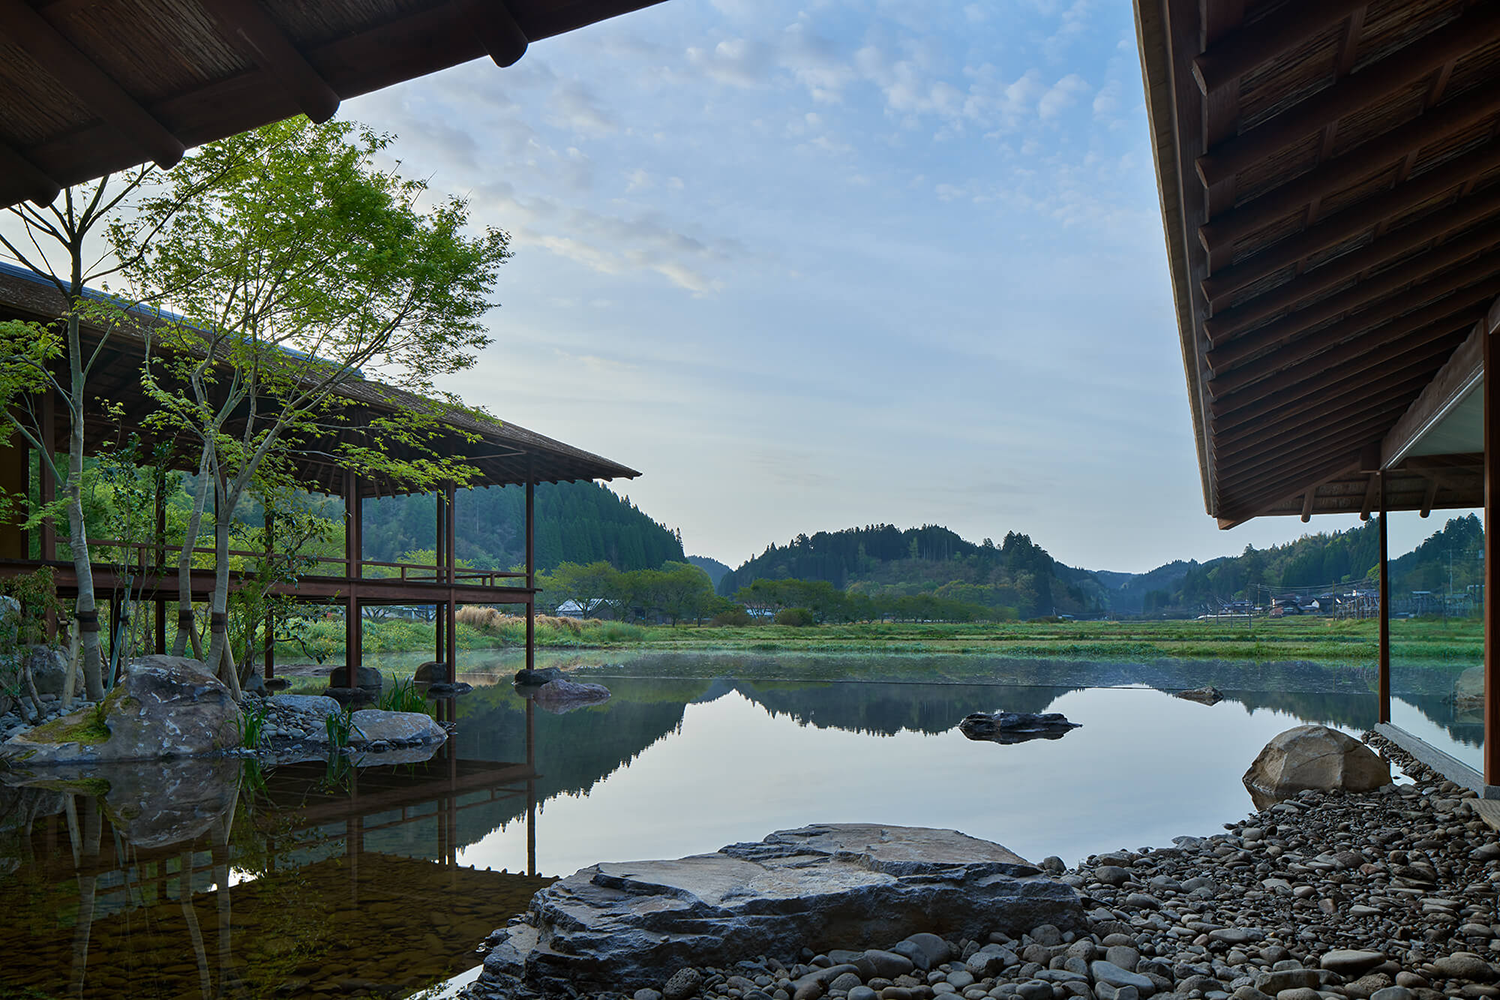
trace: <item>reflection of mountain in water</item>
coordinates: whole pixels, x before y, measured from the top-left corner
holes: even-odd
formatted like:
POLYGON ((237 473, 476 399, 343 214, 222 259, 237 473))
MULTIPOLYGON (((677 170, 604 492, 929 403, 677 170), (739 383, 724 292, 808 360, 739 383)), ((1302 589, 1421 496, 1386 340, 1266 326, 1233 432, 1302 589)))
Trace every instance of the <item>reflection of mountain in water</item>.
MULTIPOLYGON (((657 742, 680 729, 687 704, 711 702, 738 693, 775 717, 786 717, 803 726, 885 736, 905 731, 938 735, 953 729, 964 716, 976 711, 1046 712, 1065 694, 1092 687, 1139 685, 1169 693, 1211 684, 1226 693, 1226 702, 1205 711, 1261 710, 1278 711, 1304 721, 1360 730, 1374 725, 1378 711, 1373 670, 1298 661, 1264 664, 1227 661, 1160 661, 1113 663, 993 658, 986 683, 948 683, 920 680, 739 681, 731 675, 693 679, 599 676, 614 694, 606 704, 560 716, 536 712, 537 799, 542 802, 561 795, 582 795, 657 742)), ((521 761, 525 759, 525 701, 504 682, 479 688, 459 701, 458 756, 468 759, 521 761)), ((1471 726, 1454 722, 1452 706, 1444 701, 1459 670, 1435 667, 1400 672, 1395 692, 1455 738, 1472 740, 1471 726)), ((473 805, 458 815, 460 843, 468 845, 525 813, 524 799, 511 798, 473 805)), ((898 658, 907 677, 929 675, 940 678, 953 663, 952 657, 877 657, 876 673, 898 658)), ((767 657, 678 655, 675 672, 681 672, 682 656, 692 656, 706 667, 751 666, 764 676, 767 657)), ((842 673, 860 665, 841 657, 835 672, 842 673)))
POLYGON ((725 690, 734 690, 766 709, 774 717, 787 716, 799 724, 824 729, 834 728, 863 734, 890 736, 905 730, 936 735, 951 730, 968 714, 977 711, 1043 712, 1060 697, 1079 688, 1047 686, 943 685, 867 682, 835 682, 827 684, 765 684, 726 682, 725 690))

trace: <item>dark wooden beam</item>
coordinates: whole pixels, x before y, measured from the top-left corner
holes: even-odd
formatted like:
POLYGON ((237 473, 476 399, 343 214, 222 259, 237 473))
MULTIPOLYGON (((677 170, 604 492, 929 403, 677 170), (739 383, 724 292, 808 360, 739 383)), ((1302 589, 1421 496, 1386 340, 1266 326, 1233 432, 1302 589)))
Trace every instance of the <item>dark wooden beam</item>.
POLYGON ((1365 6, 1369 0, 1321 0, 1315 3, 1295 3, 1284 6, 1219 42, 1212 44, 1193 61, 1193 75, 1203 93, 1207 95, 1237 82, 1239 77, 1288 50, 1365 6))
MULTIPOLYGON (((1388 522, 1386 507, 1385 472, 1381 471, 1371 477, 1371 484, 1378 490, 1380 507, 1379 520, 1379 597, 1378 680, 1378 720, 1383 723, 1388 723, 1391 717, 1390 650, 1390 608, 1388 522)), ((1367 520, 1370 500, 1367 496, 1365 509, 1362 513, 1362 518, 1367 520)))
POLYGON ((17 190, 24 192, 24 197, 38 205, 49 205, 61 191, 61 186, 34 164, 5 144, 0 143, 0 173, 11 177, 17 190))
POLYGON ((529 43, 528 38, 503 0, 474 0, 469 5, 469 16, 477 36, 494 62, 502 68, 511 66, 526 52, 529 43))
MULTIPOLYGON (((1206 93, 1202 101, 1203 124, 1202 129, 1204 148, 1208 148, 1234 135, 1238 131, 1240 115, 1240 89, 1237 78, 1226 81, 1226 85, 1206 93)), ((1212 49, 1220 40, 1234 35, 1243 18, 1244 0, 1199 0, 1201 41, 1205 49, 1212 49)), ((1236 177, 1230 176, 1205 189, 1204 216, 1209 219, 1233 207, 1235 200, 1236 177)), ((1232 261, 1231 251, 1217 258, 1210 253, 1208 264, 1209 274, 1232 261)))
MULTIPOLYGON (((1371 244, 1338 257, 1205 322, 1205 330, 1215 348, 1265 318, 1295 307, 1307 300, 1448 235, 1462 226, 1470 231, 1407 261, 1397 271, 1401 284, 1411 283, 1455 264, 1500 242, 1500 230, 1490 218, 1500 212, 1500 185, 1416 222, 1378 237, 1371 244)), ((1340 293, 1348 304, 1329 313, 1325 299, 1303 313, 1292 314, 1282 321, 1293 336, 1296 326, 1305 329, 1358 304, 1379 298, 1388 291, 1390 274, 1382 274, 1355 287, 1364 291, 1340 293)), ((1265 327, 1250 334, 1250 338, 1261 337, 1265 327)), ((1218 366, 1211 356, 1210 366, 1218 366)))
POLYGON ((1368 443, 1372 436, 1378 439, 1407 407, 1409 401, 1404 399, 1370 400, 1352 409, 1336 425, 1311 427, 1295 421, 1270 423, 1262 440, 1237 450, 1229 458, 1221 457, 1219 471, 1222 479, 1231 483, 1244 477, 1253 470, 1261 470, 1271 465, 1289 465, 1301 459, 1314 460, 1328 453, 1340 453, 1355 446, 1368 443))
POLYGON ((185 151, 185 145, 35 10, 21 0, 0 0, 0 30, 10 43, 22 46, 63 87, 115 129, 119 135, 164 168, 176 165, 185 151))
POLYGON ((1366 67, 1332 87, 1324 89, 1259 125, 1219 144, 1198 159, 1196 164, 1201 183, 1206 188, 1299 140, 1351 114, 1369 108, 1396 91, 1416 83, 1451 60, 1471 52, 1500 37, 1500 8, 1483 5, 1371 66, 1366 67))
MULTIPOLYGON (((1402 397, 1418 393, 1430 380, 1429 370, 1437 365, 1435 361, 1430 365, 1420 368, 1408 368, 1372 382, 1361 373, 1344 380, 1345 391, 1307 396, 1290 406, 1271 408, 1275 421, 1281 425, 1294 418, 1298 423, 1317 424, 1327 421, 1339 420, 1362 399, 1373 397, 1402 397)), ((1238 422, 1230 429, 1222 429, 1215 423, 1215 441, 1220 452, 1231 451, 1249 441, 1264 437, 1270 427, 1271 417, 1263 415, 1258 419, 1246 419, 1238 422)))
POLYGON ((1372 377, 1361 365, 1353 369, 1319 366, 1317 371, 1306 374, 1302 381, 1214 416, 1213 423, 1215 437, 1227 439, 1266 417, 1299 414, 1315 408, 1320 409, 1325 402, 1344 401, 1349 395, 1397 391, 1444 362, 1451 352, 1447 342, 1440 341, 1409 347, 1400 344, 1385 361, 1373 363, 1376 373, 1372 377))
MULTIPOLYGON (((1500 277, 1489 273, 1484 279, 1446 295, 1437 290, 1418 286, 1392 297, 1375 310, 1365 310, 1299 339, 1286 342, 1277 350, 1215 375, 1206 385, 1216 403, 1223 397, 1358 338, 1357 350, 1364 352, 1419 334, 1429 340, 1451 333, 1459 320, 1465 328, 1476 319, 1475 308, 1493 298, 1500 287, 1500 277), (1391 314, 1397 318, 1381 322, 1391 314)), ((1271 386, 1260 391, 1275 391, 1281 386, 1271 386)))
POLYGON ((1344 151, 1341 155, 1207 222, 1198 231, 1200 243, 1207 252, 1231 244, 1299 210, 1330 193, 1343 190, 1388 169, 1430 144, 1467 129, 1478 121, 1500 113, 1500 88, 1480 87, 1443 104, 1394 129, 1344 151))
POLYGON ((1358 449, 1351 449, 1345 453, 1320 456, 1315 462, 1305 463, 1272 482, 1264 483, 1261 489, 1250 492, 1241 487, 1242 492, 1237 493, 1231 489, 1221 496, 1220 517, 1241 522, 1263 514, 1288 498, 1297 495, 1310 484, 1326 480, 1357 461, 1358 449))
MULTIPOLYGON (((1500 165, 1500 143, 1490 143, 1393 189, 1384 195, 1357 203, 1291 237, 1273 244, 1265 250, 1203 280, 1202 291, 1214 312, 1225 308, 1234 293, 1312 255, 1340 244, 1376 225, 1379 221, 1401 215, 1446 194, 1450 194, 1500 165)), ((1455 228, 1463 224, 1462 212, 1447 213, 1455 228)))
POLYGON ((1477 321, 1471 333, 1443 364, 1382 441, 1382 467, 1390 467, 1400 462, 1443 415, 1447 413, 1470 392, 1483 374, 1483 337, 1488 332, 1486 321, 1477 321))
POLYGON ((201 0, 202 4, 219 22, 225 32, 246 57, 267 71, 267 76, 288 93, 307 117, 316 122, 324 122, 335 114, 340 104, 340 97, 297 49, 256 0, 201 0))
POLYGON ((1500 355, 1497 351, 1497 333, 1487 330, 1483 338, 1483 350, 1484 498, 1484 523, 1488 529, 1484 534, 1484 568, 1485 598, 1483 611, 1484 621, 1484 729, 1483 772, 1486 785, 1500 784, 1500 598, 1500 532, 1494 528, 1500 515, 1500 386, 1496 383, 1500 372, 1500 355))

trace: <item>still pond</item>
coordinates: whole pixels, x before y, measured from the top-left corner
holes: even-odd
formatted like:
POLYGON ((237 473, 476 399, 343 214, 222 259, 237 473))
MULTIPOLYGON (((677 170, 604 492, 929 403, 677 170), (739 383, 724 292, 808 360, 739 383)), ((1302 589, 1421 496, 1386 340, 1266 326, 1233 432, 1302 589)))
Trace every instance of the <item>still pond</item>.
MULTIPOLYGON (((1297 664, 985 661, 986 683, 933 683, 942 671, 920 658, 880 657, 882 681, 816 680, 819 665, 802 657, 785 672, 805 679, 778 681, 775 657, 657 652, 612 662, 591 677, 613 691, 605 704, 552 716, 518 695, 507 679, 520 662, 508 654, 471 654, 463 676, 476 690, 457 700, 457 734, 430 760, 393 766, 333 768, 317 761, 261 771, 233 760, 145 768, 0 789, 0 1000, 59 998, 445 997, 478 970, 476 946, 549 880, 598 861, 683 856, 808 823, 857 821, 953 828, 1003 844, 1034 861, 1055 853, 1070 864, 1106 849, 1168 844, 1175 835, 1205 835, 1251 811, 1240 775, 1271 736, 1303 721, 1332 725, 1357 735, 1375 723, 1377 708, 1368 669, 1297 664), (1007 746, 969 741, 955 727, 967 713, 994 710, 1061 713, 1083 726, 1061 738, 1007 746), (1208 683, 1221 687, 1228 699, 1210 708, 1167 693, 1208 683)), ((1451 671, 1435 668, 1401 674, 1395 720, 1473 761, 1483 727, 1453 714, 1451 671)), ((842 656, 822 674, 839 679, 863 671, 842 656)), ((384 669, 409 674, 409 664, 390 660, 384 669)))

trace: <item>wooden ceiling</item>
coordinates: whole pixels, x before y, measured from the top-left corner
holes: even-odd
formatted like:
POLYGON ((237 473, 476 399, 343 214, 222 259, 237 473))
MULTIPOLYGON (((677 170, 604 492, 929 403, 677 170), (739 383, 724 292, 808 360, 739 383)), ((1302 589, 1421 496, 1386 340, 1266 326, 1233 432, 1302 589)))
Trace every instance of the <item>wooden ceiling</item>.
POLYGON ((657 0, 175 0, 0 0, 0 207, 28 199, 47 204, 66 186, 149 161, 170 168, 189 148, 302 113, 319 122, 332 117, 342 100, 486 55, 504 67, 520 58, 529 43, 650 5, 657 0))
MULTIPOLYGON (((640 472, 516 425, 474 411, 450 409, 404 391, 372 381, 355 381, 343 387, 322 438, 304 438, 294 462, 299 480, 309 491, 341 496, 345 488, 343 469, 333 459, 341 443, 368 445, 377 434, 371 432, 371 423, 390 413, 414 410, 440 413, 442 429, 426 444, 441 455, 460 456, 480 474, 470 485, 487 486, 598 479, 633 479, 640 472)), ((142 389, 140 374, 144 356, 144 337, 134 329, 115 329, 105 341, 98 330, 84 329, 85 355, 94 357, 94 367, 88 383, 88 396, 98 401, 85 420, 85 447, 89 454, 136 436, 148 451, 166 438, 145 424, 154 407, 142 389), (103 403, 118 405, 123 416, 117 421, 109 416, 103 403)), ((61 313, 63 299, 50 284, 16 267, 0 264, 0 319, 49 321, 61 313)), ((180 435, 169 440, 168 466, 185 471, 196 471, 199 449, 196 441, 180 435)), ((399 483, 367 476, 359 485, 363 496, 392 495, 411 491, 399 483)), ((67 451, 70 431, 65 408, 58 405, 53 440, 57 451, 67 451)), ((383 447, 400 459, 414 459, 430 453, 397 444, 382 436, 383 447)), ((232 420, 226 429, 233 435, 240 428, 232 420)))
POLYGON ((1391 433, 1463 343, 1494 326, 1490 308, 1500 288, 1500 4, 1447 0, 1136 0, 1137 26, 1176 307, 1207 510, 1226 527, 1261 514, 1367 513, 1379 501, 1372 474, 1387 467, 1386 507, 1423 510, 1483 504, 1479 459, 1473 454, 1392 462, 1391 433))

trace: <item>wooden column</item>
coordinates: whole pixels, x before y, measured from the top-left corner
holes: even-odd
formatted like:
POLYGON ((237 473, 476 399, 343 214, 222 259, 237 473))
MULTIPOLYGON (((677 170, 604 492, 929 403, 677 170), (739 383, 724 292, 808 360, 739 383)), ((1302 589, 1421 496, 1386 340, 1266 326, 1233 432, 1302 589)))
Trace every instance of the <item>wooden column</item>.
POLYGON ((167 653, 166 636, 166 600, 163 590, 167 572, 165 480, 165 472, 158 472, 155 485, 155 520, 156 546, 154 556, 156 583, 156 597, 154 603, 154 646, 158 655, 167 653))
POLYGON ((528 470, 528 477, 526 485, 525 538, 526 584, 528 592, 526 607, 526 669, 534 669, 535 661, 535 592, 535 474, 528 470))
MULTIPOLYGON (((275 662, 274 651, 274 613, 268 609, 265 620, 265 634, 263 655, 264 663, 263 677, 268 680, 274 677, 275 662)), ((275 517, 273 512, 267 510, 264 514, 265 538, 265 551, 268 562, 275 559, 275 517)))
MULTIPOLYGON (((449 540, 449 529, 444 521, 447 505, 443 501, 443 490, 436 490, 432 495, 432 506, 437 513, 434 518, 434 541, 432 541, 432 560, 438 565, 434 569, 434 583, 443 583, 443 568, 447 561, 443 556, 443 548, 449 540)), ((444 634, 449 623, 449 616, 440 602, 432 614, 432 647, 432 659, 447 662, 446 654, 449 644, 444 634)))
POLYGON ((1496 379, 1500 374, 1496 353, 1496 332, 1487 328, 1483 335, 1484 503, 1484 733, 1483 764, 1484 780, 1487 785, 1500 784, 1500 654, 1497 650, 1500 633, 1500 600, 1495 599, 1500 587, 1500 555, 1496 543, 1497 516, 1500 512, 1500 426, 1500 401, 1496 379))
POLYGON ((448 483, 445 488, 442 503, 445 508, 444 576, 448 587, 448 598, 445 608, 445 632, 446 646, 443 657, 447 667, 447 679, 450 684, 456 681, 456 556, 456 490, 454 484, 448 483))
MULTIPOLYGON (((56 455, 56 404, 53 392, 49 390, 43 394, 40 409, 40 434, 50 456, 56 455)), ((57 555, 56 528, 49 517, 43 520, 40 527, 40 558, 45 561, 55 559, 57 555)), ((39 499, 44 506, 56 499, 57 484, 51 473, 49 462, 44 458, 39 461, 40 482, 39 487, 39 499)))
POLYGON ((346 572, 350 587, 346 602, 346 676, 348 687, 358 687, 358 671, 362 663, 362 633, 359 601, 354 589, 354 582, 359 575, 362 552, 362 510, 358 478, 351 472, 345 473, 346 531, 346 572))
MULTIPOLYGON (((13 494, 27 495, 29 490, 29 462, 30 450, 18 435, 13 435, 8 444, 0 444, 0 490, 13 494)), ((29 542, 27 534, 19 523, 8 522, 0 525, 0 559, 26 560, 29 556, 29 542)))
POLYGON ((1381 470, 1378 474, 1379 508, 1379 646, 1378 675, 1379 721, 1385 723, 1391 721, 1390 690, 1390 615, 1388 553, 1388 517, 1384 477, 1385 473, 1381 470))

